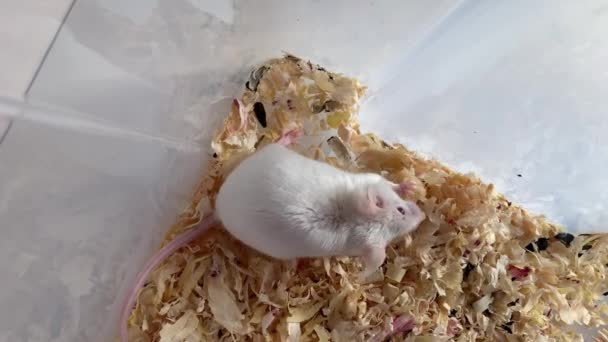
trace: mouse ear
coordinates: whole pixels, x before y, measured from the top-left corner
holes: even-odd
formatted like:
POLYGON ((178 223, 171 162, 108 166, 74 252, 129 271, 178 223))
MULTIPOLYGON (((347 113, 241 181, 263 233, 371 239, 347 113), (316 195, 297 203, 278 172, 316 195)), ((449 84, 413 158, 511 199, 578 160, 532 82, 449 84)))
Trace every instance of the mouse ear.
POLYGON ((379 193, 369 186, 367 189, 363 191, 358 194, 357 202, 358 210, 362 213, 366 215, 374 215, 380 211, 385 205, 385 201, 379 193))

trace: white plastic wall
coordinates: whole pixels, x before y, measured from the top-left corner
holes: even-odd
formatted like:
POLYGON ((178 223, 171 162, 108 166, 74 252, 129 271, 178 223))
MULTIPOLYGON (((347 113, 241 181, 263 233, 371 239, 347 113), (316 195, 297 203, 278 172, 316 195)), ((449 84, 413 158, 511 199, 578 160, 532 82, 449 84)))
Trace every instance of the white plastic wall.
POLYGON ((187 201, 207 159, 209 136, 229 107, 231 98, 239 95, 252 66, 285 50, 359 78, 371 89, 361 114, 364 127, 391 139, 399 140, 462 171, 475 171, 517 201, 580 232, 602 229, 608 179, 602 171, 608 164, 608 136, 603 134, 608 125, 608 80, 607 57, 608 2, 597 0, 571 2, 566 0, 489 2, 436 0, 428 1, 341 1, 81 0, 75 4, 23 103, 6 100, 0 108, 13 121, 0 147, 0 274, 5 278, 0 296, 0 341, 107 341, 115 330, 117 305, 126 286, 187 201))

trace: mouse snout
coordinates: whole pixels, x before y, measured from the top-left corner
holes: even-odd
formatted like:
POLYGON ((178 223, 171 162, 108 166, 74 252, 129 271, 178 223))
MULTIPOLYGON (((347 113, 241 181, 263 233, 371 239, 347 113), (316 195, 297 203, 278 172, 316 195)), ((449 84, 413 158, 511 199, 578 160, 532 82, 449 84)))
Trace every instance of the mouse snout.
POLYGON ((408 212, 413 216, 418 223, 422 222, 426 217, 425 213, 421 210, 417 204, 413 202, 408 202, 407 209, 408 207, 408 212))

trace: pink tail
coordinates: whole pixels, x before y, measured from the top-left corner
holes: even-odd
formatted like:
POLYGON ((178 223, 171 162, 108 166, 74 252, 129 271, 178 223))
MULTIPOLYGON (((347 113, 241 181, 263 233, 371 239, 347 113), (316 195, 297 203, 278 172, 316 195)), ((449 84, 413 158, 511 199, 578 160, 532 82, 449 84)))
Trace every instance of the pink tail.
POLYGON ((128 342, 128 319, 132 310, 139 292, 146 282, 151 272, 169 256, 177 250, 191 242, 213 225, 217 223, 216 217, 212 214, 201 221, 197 227, 179 236, 160 250, 147 262, 142 270, 137 276, 134 284, 123 305, 120 316, 120 332, 121 342, 128 342))

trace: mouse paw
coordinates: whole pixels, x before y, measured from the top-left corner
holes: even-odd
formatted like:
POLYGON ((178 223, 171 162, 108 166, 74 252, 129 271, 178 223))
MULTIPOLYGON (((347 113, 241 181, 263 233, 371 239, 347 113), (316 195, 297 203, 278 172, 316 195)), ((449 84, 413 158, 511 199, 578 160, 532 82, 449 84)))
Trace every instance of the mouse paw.
POLYGON ((275 142, 284 146, 288 146, 293 144, 296 143, 303 134, 302 130, 298 128, 294 128, 285 132, 284 134, 275 142))
POLYGON ((364 268, 360 275, 358 280, 364 284, 382 265, 386 259, 385 248, 380 246, 371 246, 366 248, 362 256, 364 264, 364 268))
POLYGON ((409 180, 409 181, 405 181, 398 184, 394 184, 393 186, 393 190, 398 194, 403 197, 409 196, 415 193, 416 182, 409 180))

